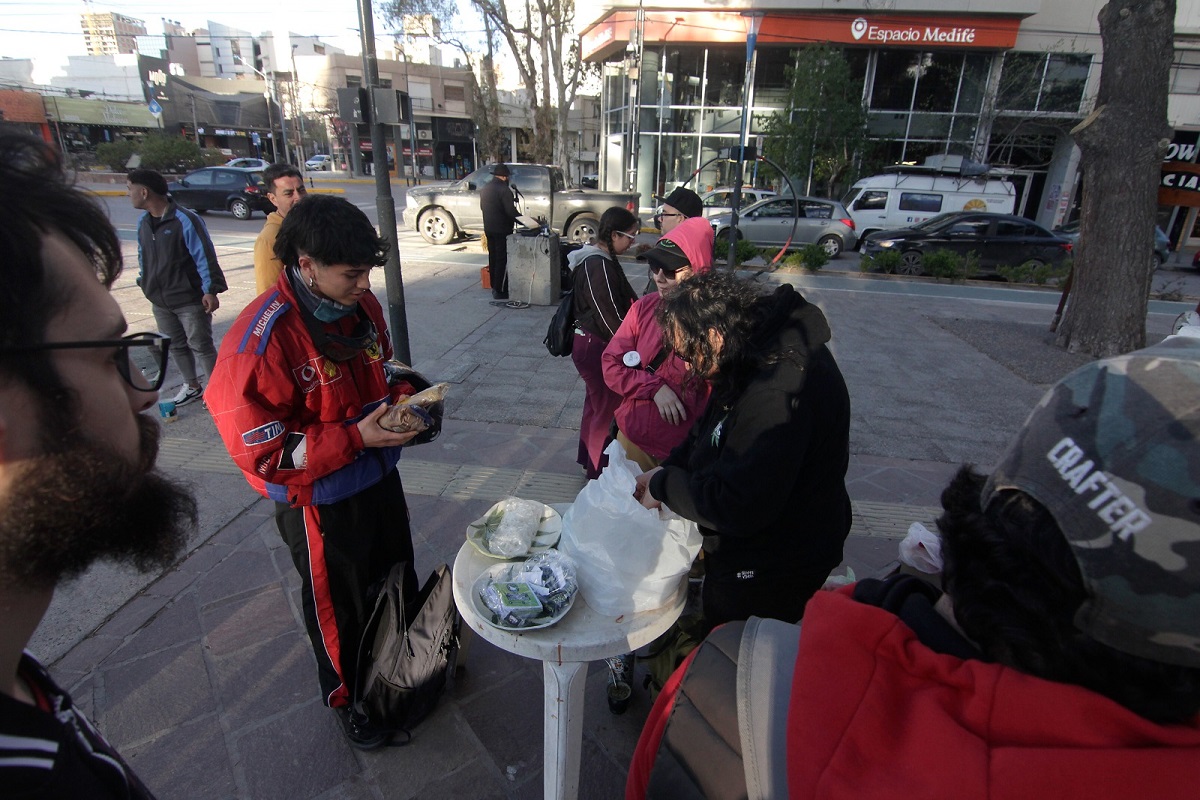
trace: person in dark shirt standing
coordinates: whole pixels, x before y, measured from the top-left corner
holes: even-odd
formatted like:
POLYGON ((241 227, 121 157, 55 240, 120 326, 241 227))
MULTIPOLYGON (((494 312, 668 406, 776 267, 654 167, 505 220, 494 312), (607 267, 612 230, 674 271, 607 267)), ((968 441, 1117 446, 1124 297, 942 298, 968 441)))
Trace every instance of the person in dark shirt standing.
POLYGON ((198 360, 206 379, 211 377, 217 354, 212 335, 212 316, 220 306, 217 295, 227 289, 226 281, 218 264, 214 247, 204 224, 195 212, 178 206, 168 195, 168 187, 163 176, 153 170, 135 169, 127 175, 128 191, 133 207, 145 211, 138 223, 138 284, 149 301, 159 330, 172 339, 171 352, 186 382, 173 399, 177 407, 201 398, 204 391, 196 369, 198 360))
POLYGON ((154 471, 160 427, 146 412, 156 405, 170 340, 157 333, 127 333, 126 319, 109 291, 121 272, 121 244, 102 206, 67 184, 55 153, 37 138, 0 134, 0 203, 3 291, 0 295, 0 610, 0 795, 14 797, 146 800, 151 792, 26 647, 42 621, 57 586, 101 558, 131 564, 146 572, 173 564, 196 525, 197 507, 192 495, 154 471))
POLYGON ((507 237, 513 233, 516 219, 520 215, 516 208, 513 193, 509 183, 510 170, 506 164, 496 164, 492 171, 493 178, 480 191, 480 203, 488 252, 488 264, 493 298, 499 300, 508 298, 507 274, 507 237))

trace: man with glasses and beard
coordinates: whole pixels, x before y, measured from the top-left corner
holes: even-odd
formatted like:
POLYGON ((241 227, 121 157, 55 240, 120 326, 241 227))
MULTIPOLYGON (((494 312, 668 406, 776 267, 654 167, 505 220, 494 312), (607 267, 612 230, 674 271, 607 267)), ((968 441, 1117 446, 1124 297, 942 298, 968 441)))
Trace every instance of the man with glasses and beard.
POLYGON ((369 612, 369 589, 399 562, 406 562, 405 590, 416 586, 408 511, 397 467, 402 449, 418 432, 395 433, 378 424, 392 402, 416 392, 404 380, 390 386, 384 364, 393 356, 381 307, 370 290, 370 270, 386 262, 387 245, 362 211, 341 197, 313 196, 296 205, 284 219, 274 249, 286 268, 275 285, 248 305, 223 339, 207 402, 230 455, 257 492, 276 501, 276 523, 301 578, 303 614, 318 665, 318 676, 325 704, 338 711, 349 742, 360 750, 384 746, 391 736, 350 711, 357 686, 357 650, 369 612))
POLYGON ((4 291, 0 293, 0 783, 6 796, 53 798, 148 798, 151 793, 25 647, 49 606, 56 586, 104 557, 150 572, 172 564, 196 523, 196 503, 188 493, 153 471, 158 441, 158 423, 143 413, 154 406, 165 371, 169 340, 157 334, 127 334, 125 318, 109 291, 121 271, 121 245, 101 206, 68 185, 55 156, 42 142, 24 136, 0 135, 0 252, 4 291), (130 361, 155 364, 156 373, 148 379, 130 361))

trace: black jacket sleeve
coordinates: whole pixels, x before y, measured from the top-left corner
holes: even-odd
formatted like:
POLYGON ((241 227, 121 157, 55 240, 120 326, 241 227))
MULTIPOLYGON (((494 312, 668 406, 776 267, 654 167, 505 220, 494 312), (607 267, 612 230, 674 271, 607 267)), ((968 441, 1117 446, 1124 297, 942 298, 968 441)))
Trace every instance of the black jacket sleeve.
POLYGON ((616 260, 598 255, 591 255, 575 268, 572 285, 574 297, 576 320, 583 329, 607 341, 611 340, 636 298, 636 294, 628 282, 622 269, 616 260))

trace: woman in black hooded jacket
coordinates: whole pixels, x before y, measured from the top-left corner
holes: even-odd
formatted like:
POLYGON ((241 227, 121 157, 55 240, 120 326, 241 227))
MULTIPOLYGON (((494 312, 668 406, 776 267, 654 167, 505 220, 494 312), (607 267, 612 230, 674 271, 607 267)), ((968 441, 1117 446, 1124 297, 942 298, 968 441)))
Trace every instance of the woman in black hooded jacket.
POLYGON ((852 522, 845 481, 848 459, 850 406, 846 384, 828 347, 830 328, 822 312, 787 284, 764 296, 751 285, 727 273, 715 272, 692 278, 659 304, 658 317, 667 341, 690 366, 693 378, 710 381, 713 391, 708 407, 687 438, 660 466, 638 477, 638 495, 648 508, 664 504, 683 517, 697 521, 704 536, 705 581, 701 596, 708 625, 756 616, 798 621, 808 600, 843 558, 843 546, 852 522))

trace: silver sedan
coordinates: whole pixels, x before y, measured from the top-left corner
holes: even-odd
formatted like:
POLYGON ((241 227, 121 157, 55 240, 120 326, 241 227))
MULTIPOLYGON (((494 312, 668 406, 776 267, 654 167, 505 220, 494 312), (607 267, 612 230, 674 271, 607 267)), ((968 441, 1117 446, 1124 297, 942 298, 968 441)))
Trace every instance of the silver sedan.
MULTIPOLYGON (((758 246, 793 247, 814 243, 820 244, 831 258, 836 258, 843 250, 855 248, 857 237, 853 221, 841 203, 827 199, 808 197, 772 197, 746 207, 739 215, 738 236, 758 246)), ((717 239, 728 238, 732 215, 724 214, 710 219, 717 239)))

